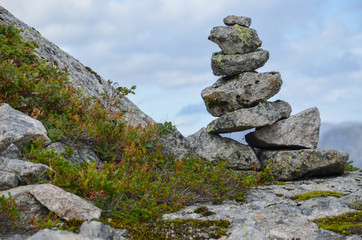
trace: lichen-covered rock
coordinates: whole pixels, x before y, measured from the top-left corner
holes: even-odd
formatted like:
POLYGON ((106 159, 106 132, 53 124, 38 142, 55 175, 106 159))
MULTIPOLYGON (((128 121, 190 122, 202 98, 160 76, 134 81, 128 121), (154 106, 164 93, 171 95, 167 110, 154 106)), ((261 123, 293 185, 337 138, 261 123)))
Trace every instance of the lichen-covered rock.
POLYGON ((38 232, 27 239, 28 240, 103 240, 107 238, 92 237, 74 233, 69 231, 59 230, 42 229, 38 232))
POLYGON ((254 72, 244 72, 235 77, 223 77, 219 79, 213 85, 202 90, 201 95, 204 101, 208 111, 212 115, 218 117, 229 112, 232 112, 239 109, 256 106, 259 102, 264 102, 279 92, 282 85, 282 80, 279 72, 258 73, 254 72))
POLYGON ((288 118, 279 121, 270 126, 264 127, 246 135, 245 138, 249 145, 257 148, 266 149, 298 149, 309 148, 313 149, 317 147, 319 136, 319 131, 321 122, 320 118, 319 111, 315 106, 314 108, 310 108, 288 118))
POLYGON ((252 72, 261 67, 268 61, 269 57, 269 52, 262 49, 258 49, 258 50, 244 54, 235 54, 227 55, 220 52, 213 53, 211 60, 211 64, 212 70, 214 75, 219 76, 233 76, 239 74, 243 72, 252 72))
POLYGON ((66 220, 70 220, 74 218, 85 220, 91 220, 95 218, 99 218, 101 215, 101 209, 95 206, 91 203, 85 200, 74 194, 68 192, 58 187, 51 184, 40 184, 38 185, 33 185, 30 192, 40 203, 50 210, 58 214, 58 216, 66 220))
POLYGON ((246 130, 248 129, 261 127, 268 126, 272 124, 281 119, 289 117, 292 110, 290 105, 284 101, 278 100, 274 102, 266 102, 260 103, 255 107, 240 109, 233 112, 228 113, 216 119, 207 125, 207 132, 214 133, 227 133, 246 130))
POLYGON ((81 226, 80 231, 80 235, 86 236, 89 237, 97 237, 102 239, 117 240, 126 240, 128 235, 128 231, 126 230, 119 229, 115 229, 111 227, 110 226, 97 221, 91 221, 89 222, 84 222, 81 226))
POLYGON ((175 157, 176 158, 180 159, 191 153, 191 148, 188 142, 184 136, 178 131, 176 127, 173 127, 173 131, 165 135, 161 136, 158 140, 159 142, 163 144, 162 149, 162 153, 166 155, 170 155, 175 157))
POLYGON ((241 25, 239 26, 249 27, 251 24, 251 18, 242 16, 229 15, 223 19, 224 24, 228 26, 232 26, 236 24, 241 25))
POLYGON ((349 156, 348 152, 344 152, 330 149, 304 149, 302 150, 291 150, 269 151, 258 151, 258 158, 263 166, 271 165, 270 166, 272 170, 272 175, 278 180, 291 180, 303 177, 322 176, 326 176, 342 174, 346 166, 349 156))
MULTIPOLYGON (((92 96, 99 97, 104 90, 111 91, 115 89, 110 85, 100 76, 90 68, 85 66, 76 59, 45 38, 35 29, 30 27, 15 17, 9 12, 7 10, 0 6, 0 24, 11 25, 22 31, 22 35, 29 41, 34 41, 39 47, 36 49, 40 57, 47 60, 56 61, 61 70, 66 67, 69 74, 70 83, 77 88, 83 89, 86 95, 92 97, 92 96)), ((154 124, 154 120, 141 111, 137 106, 130 101, 127 97, 122 97, 122 110, 126 111, 125 116, 129 123, 135 126, 139 124, 145 125, 149 122, 154 124)))
POLYGON ((208 161, 212 162, 223 161, 227 161, 227 167, 234 169, 242 170, 259 169, 260 164, 254 152, 251 147, 242 144, 232 139, 222 137, 217 134, 206 133, 206 128, 201 128, 198 132, 186 138, 192 148, 194 153, 208 161))
POLYGON ((212 29, 208 39, 217 44, 221 49, 224 54, 243 54, 251 52, 255 50, 260 47, 261 47, 262 43, 257 34, 256 30, 246 27, 240 26, 236 24, 232 26, 219 26, 212 29))
POLYGON ((21 149, 26 146, 32 141, 38 138, 42 140, 45 146, 50 144, 51 142, 47 136, 47 132, 45 128, 40 121, 36 120, 21 112, 14 109, 7 104, 0 104, 0 152, 5 151, 12 143, 17 146, 18 149, 21 149))
POLYGON ((22 158, 22 154, 20 150, 12 143, 11 143, 8 148, 4 151, 0 153, 0 157, 11 159, 20 159, 22 158))
POLYGON ((15 173, 5 171, 1 170, 0 171, 0 190, 4 190, 17 187, 19 182, 17 177, 15 173))
POLYGON ((332 239, 339 240, 356 240, 362 238, 357 234, 347 236, 319 228, 312 220, 318 218, 338 215, 356 210, 350 208, 348 203, 357 201, 362 202, 362 172, 349 172, 340 176, 332 177, 290 181, 283 184, 262 186, 256 187, 248 191, 245 196, 245 203, 225 202, 219 205, 211 204, 202 204, 216 214, 205 217, 193 211, 201 205, 194 205, 177 212, 164 215, 163 219, 176 219, 180 218, 187 219, 191 218, 196 219, 206 219, 210 220, 219 219, 228 219, 231 223, 227 231, 231 239, 255 240, 256 239, 297 239, 320 240, 328 240, 332 239), (290 198, 292 196, 313 191, 324 191, 331 190, 343 194, 350 193, 342 197, 318 197, 299 202, 290 198))
POLYGON ((29 184, 40 181, 43 179, 47 179, 48 177, 48 173, 51 169, 47 166, 43 164, 30 162, 16 159, 9 159, 0 157, 0 170, 15 174, 18 179, 19 183, 24 184, 29 184))
MULTIPOLYGON (((78 164, 83 162, 84 161, 88 163, 92 162, 96 162, 100 163, 101 161, 100 160, 94 152, 86 146, 82 145, 83 146, 76 146, 70 147, 74 150, 71 156, 68 156, 65 154, 64 159, 65 159, 72 163, 76 163, 78 164)), ((52 150, 53 150, 57 153, 60 154, 66 153, 66 147, 69 147, 63 143, 57 142, 48 146, 47 149, 52 150)))

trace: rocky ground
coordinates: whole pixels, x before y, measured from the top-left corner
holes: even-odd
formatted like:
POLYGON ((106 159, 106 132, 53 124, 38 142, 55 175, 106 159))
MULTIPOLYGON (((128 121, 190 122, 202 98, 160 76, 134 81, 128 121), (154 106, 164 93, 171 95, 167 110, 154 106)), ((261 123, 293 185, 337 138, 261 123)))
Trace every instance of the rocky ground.
POLYGON ((200 214, 194 213, 194 210, 201 206, 190 206, 184 210, 176 213, 164 215, 164 218, 169 219, 179 218, 214 219, 224 219, 229 220, 231 224, 228 230, 230 234, 228 240, 244 239, 248 240, 265 239, 329 239, 347 239, 352 240, 362 239, 362 233, 346 236, 322 229, 318 228, 318 225, 311 221, 314 219, 338 215, 348 212, 356 211, 353 207, 353 202, 362 202, 362 172, 350 172, 337 177, 323 178, 318 178, 306 180, 287 182, 280 182, 279 185, 273 185, 258 187, 250 191, 246 197, 246 202, 241 203, 233 202, 228 202, 221 205, 205 205, 214 215, 204 217, 200 214), (294 200, 289 197, 312 191, 334 191, 340 193, 348 193, 348 195, 341 197, 318 197, 303 201, 294 200))

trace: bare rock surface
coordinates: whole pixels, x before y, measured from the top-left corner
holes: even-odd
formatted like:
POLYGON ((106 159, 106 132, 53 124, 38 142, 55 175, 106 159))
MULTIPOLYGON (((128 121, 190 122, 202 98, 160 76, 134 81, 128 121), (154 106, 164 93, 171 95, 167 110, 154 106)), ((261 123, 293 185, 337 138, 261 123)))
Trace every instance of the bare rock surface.
POLYGON ((303 177, 322 176, 337 175, 343 173, 347 163, 349 156, 347 152, 345 152, 329 149, 303 149, 301 150, 292 150, 270 151, 260 151, 258 154, 258 158, 263 166, 271 164, 273 171, 273 176, 279 180, 291 180, 303 177))
POLYGON ((90 220, 94 218, 99 218, 101 215, 101 209, 95 206, 91 203, 83 199, 78 196, 68 192, 58 187, 51 184, 41 184, 37 185, 33 185, 30 192, 40 203, 50 210, 54 212, 58 213, 58 216, 66 220, 70 220, 74 218, 85 220, 90 220))
POLYGON ((218 117, 222 115, 242 108, 246 108, 255 106, 261 102, 264 102, 279 92, 283 82, 279 73, 277 72, 258 73, 254 72, 246 72, 240 74, 235 77, 221 77, 211 86, 204 89, 201 94, 209 113, 214 116, 218 117))
POLYGON ((164 154, 173 156, 179 159, 180 159, 191 153, 191 147, 185 137, 178 131, 176 127, 173 127, 173 131, 171 133, 161 136, 158 140, 162 143, 163 143, 162 149, 162 153, 164 154))
MULTIPOLYGON (((64 159, 68 160, 71 163, 81 163, 84 161, 88 163, 93 162, 100 162, 100 160, 94 152, 86 146, 84 145, 82 146, 78 146, 72 147, 74 153, 70 156, 64 156, 64 159)), ((69 147, 63 143, 59 142, 57 142, 48 146, 47 149, 52 150, 59 154, 62 154, 66 152, 66 147, 69 147)))
POLYGON ((261 46, 262 42, 259 38, 257 33, 254 29, 246 27, 240 26, 236 24, 232 26, 222 26, 214 27, 211 31, 208 39, 217 44, 221 49, 224 54, 243 54, 251 52, 255 50, 261 46))
POLYGON ((246 108, 240 109, 233 112, 228 113, 216 119, 207 125, 207 132, 214 133, 228 133, 246 130, 249 129, 267 126, 269 126, 279 120, 289 117, 292 110, 290 105, 284 101, 278 100, 274 102, 267 102, 259 103, 256 107, 246 108))
POLYGON ((30 162, 16 159, 9 159, 0 157, 0 171, 4 171, 6 172, 15 174, 20 184, 31 184, 39 181, 43 179, 47 179, 48 177, 48 173, 49 167, 43 164, 30 162))
POLYGON ((227 162, 227 167, 234 169, 244 170, 259 169, 260 164, 254 152, 251 147, 242 144, 232 139, 222 137, 217 134, 206 133, 206 128, 202 128, 196 133, 186 138, 192 148, 195 154, 201 157, 210 162, 225 161, 227 162))
POLYGON ((8 148, 4 151, 0 153, 0 157, 11 159, 20 159, 22 158, 22 154, 20 150, 12 143, 11 143, 8 148))
POLYGON ((223 19, 224 24, 228 26, 232 26, 236 24, 246 27, 249 27, 251 24, 251 18, 242 16, 229 15, 223 19))
POLYGON ((264 127, 246 135, 245 138, 249 145, 257 148, 266 149, 299 149, 308 148, 313 149, 317 147, 319 136, 319 131, 321 122, 319 112, 319 110, 315 107, 303 111, 286 119, 281 120, 270 126, 264 127))
POLYGON ((17 187, 19 183, 19 181, 15 173, 10 172, 6 171, 0 170, 0 191, 3 190, 4 190, 17 187))
POLYGON ((343 235, 319 228, 312 220, 328 216, 335 216, 348 212, 357 211, 349 207, 351 202, 357 201, 362 202, 362 172, 350 172, 338 177, 328 178, 319 178, 299 181, 287 182, 286 185, 273 185, 261 187, 257 187, 251 190, 246 194, 246 203, 239 203, 231 201, 218 205, 209 204, 205 205, 214 215, 204 217, 200 214, 194 213, 194 210, 201 205, 190 206, 180 212, 163 215, 163 218, 167 219, 184 218, 193 218, 206 220, 223 219, 228 220, 232 223, 228 229, 228 233, 231 234, 228 240, 245 239, 245 240, 266 239, 281 239, 285 240, 290 239, 327 240, 354 240, 361 239, 361 236, 356 235, 348 236, 343 235), (331 191, 350 194, 342 197, 318 197, 303 201, 294 200, 289 197, 300 194, 313 191, 331 191))
POLYGON ((12 144, 16 145, 17 149, 21 149, 26 146, 32 141, 38 138, 42 139, 45 145, 49 145, 51 142, 47 136, 47 132, 45 128, 40 121, 36 120, 25 114, 12 108, 12 107, 7 104, 1 104, 0 107, 0 152, 4 151, 12 144))
POLYGON ((239 74, 243 72, 252 72, 261 67, 268 61, 269 57, 269 52, 262 49, 258 49, 258 50, 244 54, 233 54, 227 55, 221 52, 213 53, 211 60, 211 64, 212 70, 214 75, 218 76, 222 76, 224 75, 229 76, 233 76, 239 74))
POLYGON ((27 239, 28 240, 103 240, 106 238, 92 237, 74 233, 69 231, 53 230, 47 229, 43 229, 27 239))

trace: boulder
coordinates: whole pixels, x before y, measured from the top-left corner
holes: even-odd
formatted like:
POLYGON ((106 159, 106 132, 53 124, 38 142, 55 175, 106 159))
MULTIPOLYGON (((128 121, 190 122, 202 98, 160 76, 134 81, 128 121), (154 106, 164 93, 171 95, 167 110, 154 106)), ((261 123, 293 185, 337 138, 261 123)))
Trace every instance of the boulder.
POLYGON ((91 203, 85 200, 74 194, 68 192, 58 187, 51 184, 38 184, 40 185, 35 185, 31 188, 30 193, 43 205, 48 209, 54 212, 58 213, 58 216, 66 220, 70 220, 74 218, 85 220, 89 220, 101 217, 101 209, 95 206, 91 203))
POLYGON ((222 52, 213 53, 211 60, 211 64, 212 70, 214 75, 219 76, 225 75, 228 76, 233 76, 239 74, 243 72, 252 72, 261 67, 268 61, 269 57, 269 52, 262 49, 258 49, 258 50, 244 54, 235 54, 227 55, 222 52))
POLYGON ((11 159, 20 159, 22 158, 22 154, 20 150, 12 143, 11 143, 8 148, 4 151, 0 153, 0 157, 11 159))
POLYGON ((167 134, 162 136, 158 139, 160 143, 162 143, 163 144, 162 149, 162 153, 166 155, 170 155, 175 157, 176 158, 180 159, 191 153, 191 148, 188 142, 184 136, 178 131, 176 127, 173 127, 173 131, 167 134))
POLYGON ((195 154, 206 160, 210 162, 225 161, 227 162, 227 167, 234 169, 243 170, 259 169, 260 165, 258 160, 252 148, 248 146, 242 144, 232 139, 228 138, 224 138, 216 134, 207 133, 205 128, 203 128, 191 136, 187 137, 187 140, 192 147, 195 154))
POLYGON ((269 151, 258 151, 258 157, 263 167, 270 164, 272 171, 272 175, 278 180, 292 180, 304 177, 326 176, 342 174, 344 170, 349 157, 349 153, 330 149, 305 149, 301 150, 291 150, 269 151))
POLYGON ((30 222, 33 217, 37 219, 44 219, 49 215, 49 210, 40 203, 30 192, 33 186, 34 185, 29 185, 25 186, 22 186, 15 188, 10 189, 0 192, 0 197, 3 196, 7 198, 9 197, 9 193, 14 198, 18 208, 22 210, 19 211, 20 217, 24 225, 25 230, 31 228, 30 222))
POLYGON ((286 119, 277 122, 270 126, 264 127, 246 135, 245 138, 248 144, 254 147, 264 149, 299 149, 308 148, 313 149, 317 147, 319 136, 319 131, 321 122, 319 112, 319 110, 315 107, 303 111, 286 119))
POLYGON ((81 226, 80 231, 80 235, 82 235, 90 237, 98 237, 102 239, 117 240, 123 240, 128 239, 128 232, 127 230, 119 229, 115 229, 111 227, 110 226, 97 221, 91 221, 89 222, 84 222, 81 226))
POLYGON ((49 145, 51 142, 49 138, 47 137, 47 133, 45 128, 40 121, 36 120, 21 112, 14 109, 7 104, 1 104, 0 107, 0 152, 5 151, 12 143, 16 145, 18 149, 21 149, 29 144, 30 142, 39 138, 44 142, 44 145, 49 145))
POLYGON ((96 162, 100 163, 101 162, 99 158, 97 156, 91 149, 84 145, 80 146, 74 146, 72 147, 73 151, 73 153, 70 157, 65 154, 67 145, 59 142, 57 142, 48 146, 47 149, 53 150, 57 153, 61 155, 64 155, 64 159, 68 160, 71 163, 76 163, 78 164, 83 162, 84 161, 88 163, 91 162, 96 162))
POLYGON ((0 190, 4 190, 17 187, 19 183, 19 181, 15 173, 13 173, 5 171, 0 170, 0 190))
POLYGON ((272 124, 281 119, 289 117, 292 110, 290 105, 284 101, 278 100, 274 102, 266 102, 260 103, 255 107, 240 109, 233 112, 228 113, 216 119, 210 123, 207 127, 207 132, 214 133, 228 133, 245 130, 253 128, 268 126, 272 124))
POLYGON ((264 102, 279 92, 282 84, 280 73, 276 72, 259 73, 253 72, 247 72, 239 74, 235 77, 223 77, 217 80, 213 85, 202 90, 201 95, 204 101, 208 111, 212 116, 218 117, 224 114, 243 108, 253 107, 262 102, 264 102))
POLYGON ((243 54, 248 53, 254 51, 262 45, 262 41, 259 38, 257 33, 254 29, 246 27, 240 26, 236 24, 232 26, 219 26, 212 29, 208 39, 217 44, 221 49, 224 54, 243 54))
POLYGON ((251 24, 251 18, 247 17, 231 15, 229 15, 223 19, 224 24, 228 26, 232 26, 236 24, 241 25, 239 26, 249 27, 251 24))
POLYGON ((52 170, 49 167, 43 164, 30 162, 16 159, 9 159, 0 157, 0 171, 4 171, 15 174, 20 184, 31 184, 35 182, 37 182, 43 179, 47 179, 48 177, 48 170, 52 170))

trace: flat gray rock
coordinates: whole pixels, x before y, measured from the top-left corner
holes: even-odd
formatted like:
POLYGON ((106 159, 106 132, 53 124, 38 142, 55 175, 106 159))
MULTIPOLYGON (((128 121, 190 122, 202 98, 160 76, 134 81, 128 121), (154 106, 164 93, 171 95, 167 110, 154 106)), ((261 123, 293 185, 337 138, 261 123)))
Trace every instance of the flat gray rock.
POLYGON ((252 72, 261 67, 268 61, 269 57, 269 52, 262 49, 258 49, 258 50, 244 54, 237 54, 227 55, 220 52, 213 53, 211 60, 211 64, 212 70, 214 75, 219 76, 233 76, 239 74, 243 72, 252 72))
POLYGON ((92 221, 88 222, 84 222, 81 226, 80 231, 80 235, 86 236, 89 237, 97 237, 102 239, 117 240, 124 240, 129 239, 128 236, 128 232, 127 230, 119 229, 115 229, 111 227, 110 226, 97 221, 92 221))
POLYGON ((292 180, 304 177, 327 176, 342 174, 346 166, 349 157, 349 153, 330 149, 305 149, 301 150, 291 150, 269 151, 258 151, 258 158, 263 166, 272 165, 272 175, 278 180, 292 180))
POLYGON ((318 108, 310 108, 288 118, 279 121, 270 126, 264 127, 246 135, 245 138, 249 145, 257 148, 266 149, 299 149, 308 148, 313 149, 317 147, 319 136, 319 131, 321 122, 318 108))
POLYGON ((278 100, 274 102, 266 102, 260 103, 255 107, 240 109, 233 112, 228 113, 216 119, 207 125, 207 132, 214 133, 228 133, 246 130, 249 129, 261 127, 268 126, 272 124, 281 119, 289 117, 292 110, 290 105, 284 101, 278 100))
POLYGON ((59 230, 42 229, 38 232, 32 236, 27 239, 28 240, 105 240, 105 238, 94 237, 86 236, 79 234, 74 233, 69 231, 59 230))
POLYGON ((241 25, 239 26, 249 27, 251 24, 251 18, 242 16, 229 15, 223 19, 224 24, 228 26, 232 26, 236 24, 241 25))
POLYGON ((66 220, 70 220, 74 218, 85 220, 89 220, 101 217, 101 209, 95 206, 91 203, 74 194, 68 192, 58 187, 51 184, 41 184, 37 185, 33 185, 30 192, 39 202, 50 210, 58 214, 58 216, 66 220))
POLYGON ((208 111, 212 116, 218 117, 230 112, 243 108, 253 107, 262 102, 264 102, 279 92, 283 82, 281 78, 280 73, 276 72, 259 73, 253 72, 244 72, 235 77, 223 77, 217 80, 213 85, 202 90, 201 95, 204 101, 208 111))
POLYGON ((260 164, 254 152, 251 147, 242 144, 232 139, 228 138, 224 138, 216 134, 207 133, 206 128, 202 128, 196 133, 186 138, 192 148, 195 154, 206 160, 210 162, 225 161, 227 162, 227 167, 234 169, 244 170, 260 169, 260 164))
POLYGON ((12 107, 7 104, 0 104, 0 152, 4 151, 13 143, 19 150, 26 146, 32 141, 38 138, 42 140, 45 146, 49 145, 51 142, 47 136, 47 132, 45 128, 40 121, 36 120, 25 114, 12 108, 12 107))
POLYGON ((0 157, 0 170, 15 174, 20 184, 33 184, 33 183, 41 181, 43 179, 48 179, 48 171, 51 170, 47 165, 38 163, 34 163, 26 161, 15 159, 9 159, 0 157))
POLYGON ((248 53, 254 51, 262 45, 262 41, 259 38, 257 33, 254 29, 246 27, 240 26, 236 24, 232 26, 219 26, 212 29, 208 38, 211 41, 217 44, 221 49, 224 54, 243 54, 248 53))
POLYGON ((311 221, 314 219, 338 215, 357 210, 350 207, 350 203, 357 201, 362 202, 362 172, 350 172, 337 177, 320 178, 287 182, 283 185, 270 185, 257 187, 248 191, 245 197, 246 202, 240 203, 229 201, 219 205, 211 204, 201 204, 216 214, 210 216, 204 217, 200 214, 193 213, 199 205, 188 206, 187 208, 178 212, 164 215, 163 219, 192 218, 206 220, 212 220, 221 219, 228 220, 232 223, 226 231, 232 240, 241 239, 245 240, 266 239, 284 239, 333 240, 356 240, 362 238, 358 235, 346 236, 326 230, 318 228, 318 225, 311 221), (291 199, 290 197, 296 195, 312 191, 333 191, 341 193, 349 193, 349 195, 341 197, 319 197, 310 199, 306 201, 300 201, 291 199))

